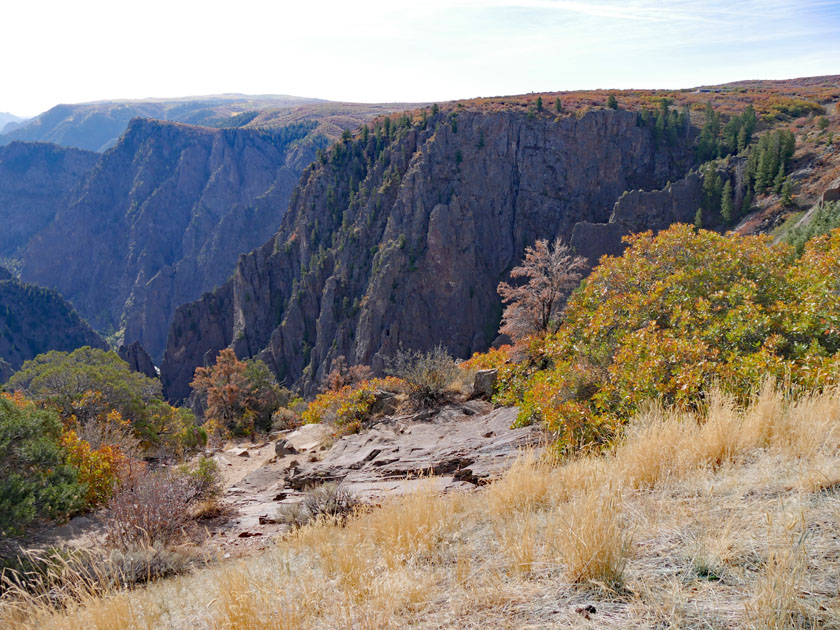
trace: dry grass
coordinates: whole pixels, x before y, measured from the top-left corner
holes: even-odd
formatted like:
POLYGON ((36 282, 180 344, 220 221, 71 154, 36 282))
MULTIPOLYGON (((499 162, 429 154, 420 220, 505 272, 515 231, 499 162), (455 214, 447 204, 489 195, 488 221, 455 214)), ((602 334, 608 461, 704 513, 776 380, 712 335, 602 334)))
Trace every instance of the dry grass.
POLYGON ((325 518, 301 528, 261 555, 223 563, 134 590, 105 594, 81 587, 57 609, 48 599, 6 597, 0 605, 0 626, 9 630, 65 628, 214 628, 232 630, 259 628, 556 628, 568 627, 713 628, 839 628, 840 616, 840 392, 832 391, 791 402, 767 385, 747 410, 739 410, 721 393, 710 396, 707 412, 699 418, 650 406, 631 423, 623 441, 610 453, 551 464, 532 453, 524 454, 503 480, 475 493, 439 496, 430 485, 341 522, 325 518))

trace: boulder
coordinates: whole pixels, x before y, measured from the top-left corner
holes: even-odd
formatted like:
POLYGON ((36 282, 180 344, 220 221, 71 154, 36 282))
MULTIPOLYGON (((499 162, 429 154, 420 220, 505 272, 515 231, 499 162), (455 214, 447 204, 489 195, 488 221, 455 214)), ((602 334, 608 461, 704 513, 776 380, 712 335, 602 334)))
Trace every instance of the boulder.
POLYGON ((282 457, 287 455, 296 454, 299 452, 284 439, 279 439, 275 444, 275 453, 277 457, 282 457))
POLYGON ((299 452, 303 452, 315 450, 327 444, 332 439, 332 432, 329 426, 322 424, 308 424, 301 427, 288 435, 286 439, 286 446, 294 449, 299 452))
POLYGON ((485 370, 479 370, 475 375, 473 387, 473 397, 480 398, 484 398, 488 399, 492 397, 497 381, 498 369, 487 369, 485 370))
POLYGON ((371 405, 369 410, 372 415, 383 415, 388 416, 393 414, 397 411, 399 403, 396 394, 382 390, 377 390, 374 394, 374 401, 371 405))

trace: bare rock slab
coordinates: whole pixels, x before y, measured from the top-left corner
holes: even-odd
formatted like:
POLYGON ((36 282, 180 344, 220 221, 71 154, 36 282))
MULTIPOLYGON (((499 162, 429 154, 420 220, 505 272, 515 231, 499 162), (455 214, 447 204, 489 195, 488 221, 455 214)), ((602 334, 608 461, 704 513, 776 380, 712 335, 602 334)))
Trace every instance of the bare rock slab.
POLYGON ((389 418, 363 433, 340 438, 320 461, 303 463, 289 472, 286 481, 289 486, 298 490, 324 481, 341 481, 354 485, 368 484, 389 480, 410 478, 428 474, 450 476, 457 482, 478 483, 498 476, 511 464, 521 449, 538 445, 544 434, 536 427, 511 428, 518 411, 511 407, 493 409, 492 405, 483 401, 472 401, 459 405, 451 405, 431 413, 389 418))

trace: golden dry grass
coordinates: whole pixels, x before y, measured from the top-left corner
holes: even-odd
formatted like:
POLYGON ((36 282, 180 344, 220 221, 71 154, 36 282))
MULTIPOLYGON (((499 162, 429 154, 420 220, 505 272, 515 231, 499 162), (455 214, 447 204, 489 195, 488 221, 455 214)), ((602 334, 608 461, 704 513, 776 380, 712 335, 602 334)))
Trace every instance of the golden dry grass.
POLYGON ((139 589, 102 596, 81 589, 63 611, 43 600, 7 598, 0 606, 0 627, 11 629, 207 628, 233 630, 272 628, 556 628, 568 627, 711 628, 839 628, 840 616, 840 390, 814 395, 791 402, 768 384, 745 411, 717 392, 710 397, 707 412, 700 418, 651 406, 630 423, 624 439, 610 453, 553 464, 526 452, 502 480, 475 493, 440 496, 430 484, 415 493, 393 499, 342 524, 325 520, 306 526, 261 555, 222 563, 139 589))

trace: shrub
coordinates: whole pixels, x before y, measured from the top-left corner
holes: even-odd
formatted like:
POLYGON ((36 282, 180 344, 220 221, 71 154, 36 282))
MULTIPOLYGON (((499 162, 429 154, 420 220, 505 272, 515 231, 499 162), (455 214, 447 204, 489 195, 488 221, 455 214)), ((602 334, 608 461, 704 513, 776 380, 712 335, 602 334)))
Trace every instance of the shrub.
POLYGON ((335 424, 345 432, 349 432, 360 427, 362 422, 370 418, 370 409, 375 400, 375 393, 379 390, 398 392, 405 389, 405 384, 399 379, 390 377, 382 379, 374 379, 362 382, 354 386, 347 385, 338 390, 329 390, 318 395, 306 408, 301 415, 301 419, 304 424, 319 423, 323 422, 335 424))
POLYGON ((191 509, 201 499, 200 484, 190 475, 168 470, 163 470, 134 476, 109 500, 105 521, 108 543, 117 548, 127 549, 157 544, 168 545, 185 537, 189 532, 192 519, 191 509))
POLYGON ((458 368, 453 358, 440 344, 439 345, 427 352, 405 350, 401 348, 394 357, 386 360, 386 372, 405 381, 408 385, 410 400, 421 407, 433 406, 445 400, 448 394, 447 389, 457 376, 458 368))
POLYGON ((809 242, 801 260, 797 261, 791 248, 762 236, 721 235, 677 224, 655 237, 650 232, 627 237, 629 247, 621 258, 606 257, 569 301, 564 322, 557 333, 532 338, 526 361, 501 367, 498 401, 520 405, 519 422, 542 421, 557 434, 563 450, 607 442, 645 400, 656 399, 685 410, 703 406, 708 385, 716 381, 726 383, 727 392, 743 403, 768 375, 796 387, 818 387, 835 382, 839 362, 834 356, 840 347, 840 302, 836 290, 836 270, 840 260, 840 230, 809 242))
POLYGON ((58 518, 65 517, 84 506, 85 487, 78 479, 77 471, 66 462, 64 450, 60 443, 62 426, 56 413, 41 409, 19 397, 4 395, 0 397, 0 533, 3 537, 21 534, 32 521, 38 518, 58 518))
POLYGON ((99 506, 106 502, 117 488, 121 481, 128 477, 129 471, 129 462, 127 457, 121 453, 118 448, 108 445, 103 445, 94 449, 89 442, 80 438, 73 429, 63 432, 61 443, 66 451, 66 461, 77 470, 78 480, 86 486, 85 500, 86 506, 99 506))
POLYGON ((293 527, 300 527, 319 518, 345 519, 351 514, 358 504, 358 500, 347 488, 340 484, 329 482, 320 486, 308 489, 300 503, 290 504, 281 506, 278 513, 281 521, 293 527))
POLYGON ((236 435, 250 435, 257 431, 267 431, 271 426, 271 416, 281 403, 281 391, 271 373, 263 362, 258 360, 244 361, 238 360, 232 349, 227 348, 220 351, 214 366, 197 368, 191 386, 204 403, 205 417, 212 427, 217 427, 224 432, 230 432, 236 435))
POLYGON ((39 355, 23 364, 21 369, 9 380, 9 388, 23 391, 30 399, 53 406, 64 418, 76 416, 82 423, 110 409, 116 410, 134 426, 140 427, 146 420, 146 405, 153 400, 160 399, 160 383, 132 370, 116 353, 87 347, 83 347, 69 353, 54 351, 39 355))

